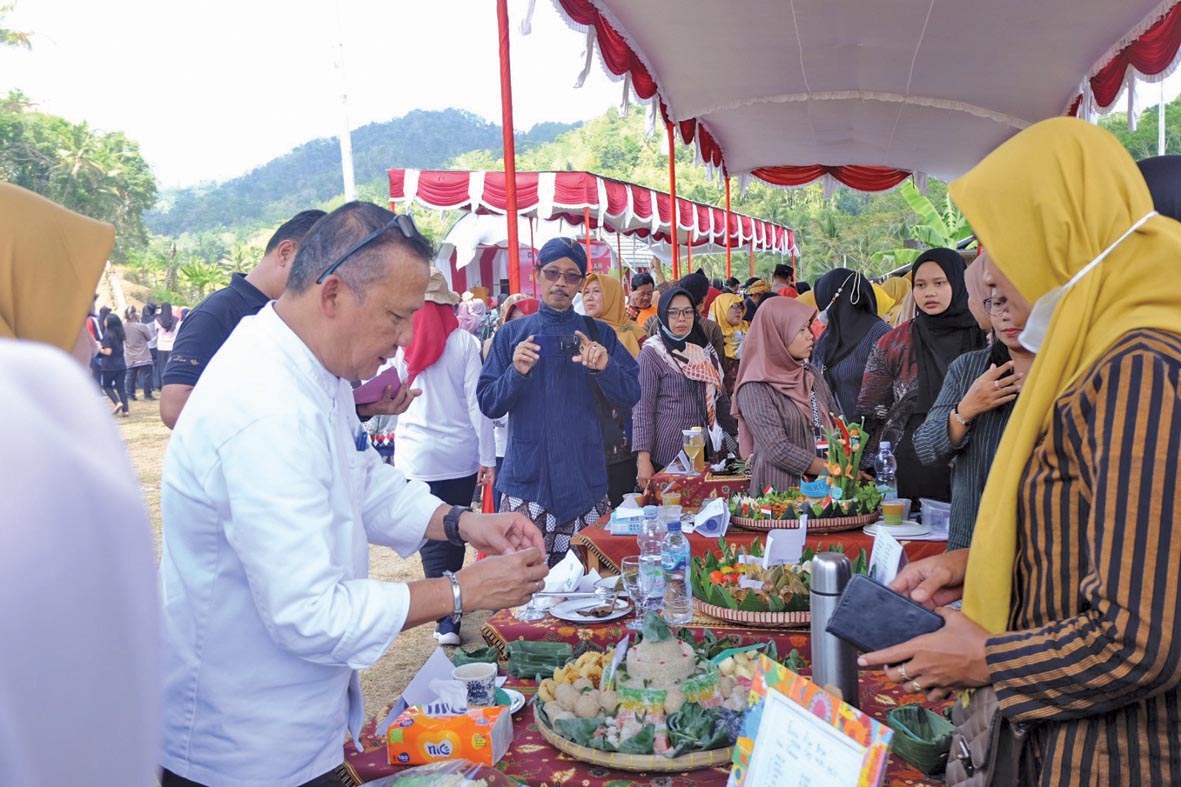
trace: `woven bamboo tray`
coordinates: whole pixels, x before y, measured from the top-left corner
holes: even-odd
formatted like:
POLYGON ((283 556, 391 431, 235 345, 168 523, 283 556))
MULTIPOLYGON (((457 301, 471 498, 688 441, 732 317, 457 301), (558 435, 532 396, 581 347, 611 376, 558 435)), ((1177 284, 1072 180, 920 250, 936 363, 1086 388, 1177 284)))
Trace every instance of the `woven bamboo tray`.
POLYGON ((694 609, 703 614, 739 625, 769 628, 802 628, 810 626, 811 618, 810 611, 774 612, 758 612, 732 609, 715 605, 694 597, 693 601, 694 609))
POLYGON ((563 737, 543 723, 534 707, 534 717, 542 737, 557 749, 579 761, 612 769, 636 772, 681 772, 730 765, 732 757, 732 747, 728 747, 699 752, 694 752, 671 758, 660 755, 643 755, 606 752, 577 744, 563 737))
MULTIPOLYGON (((875 512, 854 516, 828 518, 808 519, 807 526, 809 533, 835 532, 857 529, 878 520, 879 515, 875 512)), ((795 529, 799 527, 799 519, 786 520, 754 519, 743 517, 733 517, 731 523, 743 529, 762 532, 781 529, 795 529)))

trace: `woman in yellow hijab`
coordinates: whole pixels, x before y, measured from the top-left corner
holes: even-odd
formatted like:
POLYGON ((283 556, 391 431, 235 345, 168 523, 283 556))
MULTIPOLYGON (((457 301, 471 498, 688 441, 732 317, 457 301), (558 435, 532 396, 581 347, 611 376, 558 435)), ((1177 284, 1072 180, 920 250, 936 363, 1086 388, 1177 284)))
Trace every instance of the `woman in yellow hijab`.
MULTIPOLYGON (((883 314, 879 314, 888 324, 894 327, 900 324, 899 317, 903 312, 907 298, 912 288, 910 279, 902 276, 890 276, 879 287, 892 301, 883 314)), ((882 300, 879 296, 879 308, 882 308, 882 300)), ((912 302, 911 314, 913 315, 913 301, 912 302)))
POLYGON ((1025 760, 1042 784, 1181 784, 1181 642, 1181 580, 1176 565, 1181 549, 1181 282, 1175 271, 1181 255, 1181 223, 1156 215, 1148 188, 1128 153, 1110 133, 1077 119, 1058 118, 1036 124, 1007 142, 949 189, 995 262, 994 299, 1014 290, 1035 304, 1020 342, 1038 353, 998 450, 999 461, 988 479, 970 548, 910 565, 893 585, 921 602, 946 604, 963 593, 963 612, 940 610, 947 623, 941 631, 862 658, 865 664, 896 664, 886 674, 936 698, 950 690, 992 685, 1006 720, 1029 725, 1025 760))
POLYGON ((744 318, 745 306, 741 297, 724 291, 714 299, 710 306, 709 318, 720 327, 724 338, 724 357, 720 359, 724 373, 723 380, 727 392, 732 394, 741 355, 742 342, 750 329, 750 325, 744 318))
POLYGON ((84 325, 87 309, 114 241, 113 226, 84 217, 20 187, 0 182, 0 337, 40 342, 80 354, 83 365, 88 364, 91 346, 84 325))
POLYGON ((615 330, 620 341, 634 357, 638 357, 641 345, 647 339, 647 334, 626 316, 626 301, 620 281, 612 277, 589 273, 586 278, 583 287, 583 304, 587 315, 607 323, 615 330))

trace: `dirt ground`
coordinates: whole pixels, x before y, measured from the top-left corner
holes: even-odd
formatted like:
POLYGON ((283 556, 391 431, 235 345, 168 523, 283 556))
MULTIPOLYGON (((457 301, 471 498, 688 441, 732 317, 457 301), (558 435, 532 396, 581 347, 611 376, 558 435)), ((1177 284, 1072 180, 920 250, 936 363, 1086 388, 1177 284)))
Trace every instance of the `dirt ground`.
MULTIPOLYGON (((151 520, 157 560, 161 550, 160 482, 163 459, 170 432, 159 419, 158 401, 148 402, 141 399, 131 403, 131 416, 117 420, 138 477, 151 520)), ((361 682, 367 713, 372 716, 380 712, 400 695, 405 686, 437 646, 433 636, 433 625, 426 625, 404 632, 382 658, 370 669, 361 673, 361 682)), ((417 556, 405 560, 388 548, 370 547, 370 577, 390 581, 409 581, 422 578, 422 566, 417 556)), ((462 631, 464 647, 484 646, 479 630, 488 613, 474 613, 464 616, 462 631)))

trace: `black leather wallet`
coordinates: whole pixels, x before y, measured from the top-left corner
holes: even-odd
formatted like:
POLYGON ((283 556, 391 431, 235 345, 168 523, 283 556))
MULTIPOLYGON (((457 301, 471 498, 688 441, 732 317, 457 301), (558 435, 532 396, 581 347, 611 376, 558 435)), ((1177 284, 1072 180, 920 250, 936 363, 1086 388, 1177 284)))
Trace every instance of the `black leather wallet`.
POLYGON ((829 620, 826 631, 854 645, 863 652, 878 651, 940 629, 945 622, 942 617, 898 593, 878 583, 866 575, 858 574, 851 578, 829 620))

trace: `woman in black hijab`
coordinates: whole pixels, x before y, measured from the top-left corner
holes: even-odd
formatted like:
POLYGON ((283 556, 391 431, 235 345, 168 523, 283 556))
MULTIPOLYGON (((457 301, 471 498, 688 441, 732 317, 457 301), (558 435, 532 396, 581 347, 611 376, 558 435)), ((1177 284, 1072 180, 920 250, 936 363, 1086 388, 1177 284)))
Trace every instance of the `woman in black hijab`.
POLYGON ((1152 196, 1155 208, 1161 215, 1181 221, 1181 155, 1167 155, 1148 158, 1137 163, 1152 196))
POLYGON ((815 283, 816 304, 827 327, 816 343, 812 357, 813 366, 821 372, 835 396, 842 415, 848 420, 855 420, 866 364, 872 350, 878 341, 890 331, 889 326, 876 315, 877 303, 871 283, 862 273, 838 267, 825 275, 815 283))
POLYGON ((716 455, 722 452, 726 435, 736 434, 737 424, 730 413, 730 402, 724 387, 720 360, 713 346, 702 329, 702 321, 697 312, 697 302, 688 290, 679 287, 665 291, 661 296, 658 305, 658 332, 645 342, 638 357, 641 397, 633 412, 632 448, 637 452, 638 485, 644 489, 653 474, 673 460, 682 449, 682 430, 700 427, 705 428, 707 453, 716 455))
POLYGON ((887 333, 875 346, 867 362, 857 409, 865 418, 876 443, 870 448, 876 452, 878 441, 889 441, 897 463, 897 484, 900 497, 915 499, 922 497, 943 501, 950 501, 950 467, 928 467, 918 460, 912 438, 938 397, 949 364, 962 354, 985 347, 984 336, 968 307, 968 293, 964 279, 965 267, 962 257, 953 249, 937 248, 924 252, 913 264, 915 318, 887 333))

